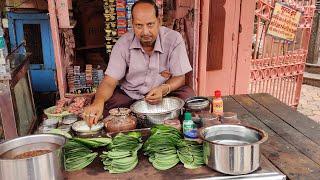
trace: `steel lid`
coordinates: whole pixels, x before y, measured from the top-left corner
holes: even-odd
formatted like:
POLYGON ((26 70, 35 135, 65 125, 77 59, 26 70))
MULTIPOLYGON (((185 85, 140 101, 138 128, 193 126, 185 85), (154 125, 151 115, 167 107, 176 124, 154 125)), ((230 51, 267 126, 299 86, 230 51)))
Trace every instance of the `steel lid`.
POLYGON ((205 97, 198 96, 196 97, 192 97, 187 99, 185 103, 186 104, 186 108, 193 110, 199 110, 207 108, 210 104, 210 100, 209 99, 205 97))

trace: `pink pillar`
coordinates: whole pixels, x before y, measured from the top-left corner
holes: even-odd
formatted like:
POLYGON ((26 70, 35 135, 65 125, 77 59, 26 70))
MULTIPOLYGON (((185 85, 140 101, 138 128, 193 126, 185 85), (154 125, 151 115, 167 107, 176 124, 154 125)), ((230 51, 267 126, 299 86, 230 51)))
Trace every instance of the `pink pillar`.
POLYGON ((198 65, 199 63, 198 74, 199 79, 198 88, 198 95, 206 95, 207 74, 206 68, 207 62, 207 52, 208 46, 207 48, 208 33, 209 13, 209 6, 210 0, 202 0, 200 5, 201 13, 200 22, 201 20, 200 29, 199 48, 199 54, 198 65))
POLYGON ((50 20, 50 24, 52 36, 54 52, 54 55, 57 73, 57 77, 59 93, 61 98, 64 97, 64 96, 66 92, 66 87, 65 71, 65 67, 63 62, 64 58, 63 59, 60 43, 59 34, 59 30, 58 26, 56 10, 55 1, 53 0, 49 0, 48 3, 48 7, 50 20))
POLYGON ((198 70, 199 80, 199 87, 198 91, 199 95, 213 95, 214 90, 219 89, 221 90, 223 95, 228 95, 237 93, 246 93, 249 85, 250 61, 251 43, 252 31, 253 33, 254 11, 255 1, 253 0, 230 1, 226 0, 224 5, 225 13, 224 43, 216 48, 223 47, 223 52, 222 69, 220 70, 206 71, 207 61, 207 53, 212 47, 207 47, 209 26, 210 0, 201 0, 201 20, 200 31, 199 54, 199 66, 198 70), (241 33, 238 32, 241 30, 241 33), (240 28, 241 23, 241 29, 240 28))
POLYGON ((194 89, 197 95, 199 94, 199 83, 198 85, 199 76, 198 72, 199 68, 199 51, 200 27, 200 9, 200 2, 199 0, 195 0, 194 11, 194 27, 195 27, 194 31, 193 35, 194 33, 193 45, 194 43, 193 52, 193 79, 194 77, 193 83, 194 89))
POLYGON ((252 40, 254 25, 254 19, 255 5, 256 5, 254 0, 242 0, 241 12, 240 23, 241 27, 241 31, 239 35, 238 50, 237 66, 236 75, 235 90, 235 94, 243 94, 248 93, 248 89, 250 78, 250 66, 251 62, 252 44, 252 40))

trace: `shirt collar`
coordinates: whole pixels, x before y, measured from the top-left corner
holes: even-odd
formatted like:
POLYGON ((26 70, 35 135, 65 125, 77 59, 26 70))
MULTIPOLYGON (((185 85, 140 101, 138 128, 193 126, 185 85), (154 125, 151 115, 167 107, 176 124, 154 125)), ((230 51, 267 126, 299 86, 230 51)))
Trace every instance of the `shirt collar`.
MULTIPOLYGON (((130 45, 129 49, 140 49, 144 50, 143 49, 139 40, 135 35, 134 38, 130 45)), ((154 47, 154 51, 159 51, 157 52, 163 53, 163 50, 161 44, 160 35, 158 34, 154 47)))

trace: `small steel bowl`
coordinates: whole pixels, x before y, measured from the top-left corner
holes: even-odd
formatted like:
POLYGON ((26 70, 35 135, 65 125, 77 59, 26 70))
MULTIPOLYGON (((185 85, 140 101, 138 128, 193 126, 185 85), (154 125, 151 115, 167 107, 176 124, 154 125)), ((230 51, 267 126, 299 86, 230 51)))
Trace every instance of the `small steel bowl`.
POLYGON ((78 121, 74 123, 73 122, 72 128, 75 132, 84 133, 95 133, 101 131, 104 126, 104 123, 102 122, 101 121, 96 124, 92 125, 92 127, 90 128, 85 121, 78 121))
POLYGON ((182 99, 175 97, 165 97, 167 98, 163 98, 162 102, 158 104, 154 105, 152 105, 143 100, 140 100, 131 105, 130 109, 137 117, 141 124, 145 127, 150 127, 156 124, 163 124, 165 120, 178 118, 181 113, 184 105, 184 101, 182 99))

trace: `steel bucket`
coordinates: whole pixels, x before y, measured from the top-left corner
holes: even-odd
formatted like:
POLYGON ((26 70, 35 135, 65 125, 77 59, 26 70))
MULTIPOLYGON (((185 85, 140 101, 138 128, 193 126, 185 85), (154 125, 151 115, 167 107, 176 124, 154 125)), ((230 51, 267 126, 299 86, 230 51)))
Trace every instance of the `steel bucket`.
POLYGON ((202 129, 200 131, 200 136, 203 141, 204 160, 207 166, 215 170, 225 174, 236 175, 245 174, 250 173, 258 169, 260 165, 260 144, 266 141, 268 137, 267 133, 262 130, 249 126, 241 125, 237 125, 223 124, 221 125, 216 125, 202 129))
POLYGON ((64 172, 63 153, 62 148, 66 142, 66 140, 63 136, 50 134, 39 134, 37 135, 33 135, 21 137, 7 141, 1 144, 0 145, 0 179, 7 180, 60 180, 64 179, 64 172), (38 151, 41 150, 46 150, 51 151, 45 154, 27 158, 13 159, 18 155, 28 152, 34 151, 38 151))

